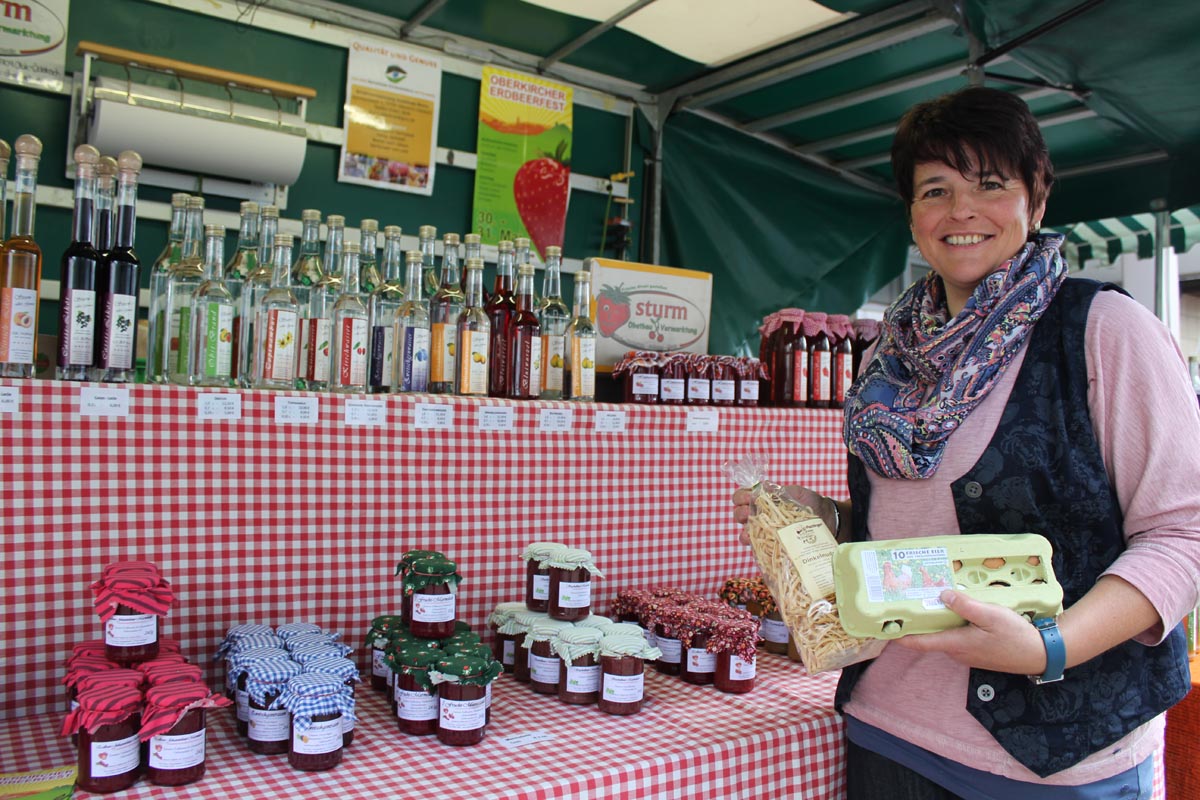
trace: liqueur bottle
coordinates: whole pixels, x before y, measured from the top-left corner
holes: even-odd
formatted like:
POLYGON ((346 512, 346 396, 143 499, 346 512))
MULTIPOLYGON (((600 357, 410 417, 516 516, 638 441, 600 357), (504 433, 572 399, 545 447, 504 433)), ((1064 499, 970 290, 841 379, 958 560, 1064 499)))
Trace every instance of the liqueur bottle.
POLYGON ((321 214, 317 209, 304 209, 301 214, 302 224, 302 232, 300 248, 291 272, 291 287, 300 305, 301 315, 299 334, 300 348, 300 367, 296 382, 297 388, 306 388, 309 377, 308 366, 311 362, 309 326, 312 318, 310 304, 313 287, 319 284, 324 276, 321 260, 320 230, 321 214))
POLYGON ((829 328, 832 335, 833 364, 830 408, 844 408, 845 399, 853 380, 853 333, 848 315, 830 315, 828 319, 829 328))
MULTIPOLYGON (((242 334, 241 299, 246 282, 258 268, 259 230, 259 204, 252 201, 245 201, 240 204, 240 222, 238 239, 235 252, 223 269, 225 283, 235 303, 235 315, 233 325, 233 377, 240 382, 240 369, 243 358, 241 352, 242 334)), ((269 275, 265 280, 269 282, 269 275)))
POLYGON ((542 399, 561 399, 563 395, 563 384, 565 353, 565 332, 573 316, 561 298, 561 247, 547 246, 540 310, 542 382, 540 395, 542 399))
POLYGON ((431 342, 431 373, 428 391, 435 393, 453 393, 456 368, 456 339, 457 324, 465 305, 465 298, 459 287, 460 281, 458 257, 459 234, 449 233, 443 237, 443 254, 440 284, 430 302, 431 342))
POLYGON ((424 392, 428 390, 430 355, 430 321, 429 312, 422 298, 424 279, 422 255, 419 251, 408 251, 406 255, 406 275, 404 301, 396 312, 395 323, 394 346, 397 350, 394 382, 397 392, 424 392))
POLYGON ((187 385, 189 381, 190 335, 192 302, 195 290, 204 281, 203 258, 203 224, 204 198, 192 195, 187 201, 184 241, 181 260, 170 267, 164 303, 163 351, 165 355, 164 372, 167 380, 172 383, 187 385))
MULTIPOLYGON (((532 256, 531 243, 530 239, 526 237, 516 237, 514 240, 515 254, 514 264, 517 269, 524 264, 533 264, 532 256)), ((540 308, 540 301, 535 290, 533 294, 534 300, 534 306, 535 314, 540 308)))
POLYGON ((273 271, 273 256, 275 249, 275 237, 278 233, 279 223, 279 208, 275 205, 263 205, 260 210, 259 223, 259 238, 258 259, 259 265, 266 265, 268 269, 273 271))
POLYGON ((252 385, 258 389, 290 389, 294 387, 299 364, 299 332, 300 304, 290 286, 293 238, 290 234, 276 234, 273 238, 274 246, 271 258, 272 274, 269 290, 262 297, 256 309, 254 357, 252 361, 254 371, 252 385))
POLYGON ((516 296, 517 311, 510 323, 506 346, 509 365, 509 397, 516 399, 536 399, 540 396, 541 378, 541 329, 535 311, 533 293, 534 267, 529 264, 522 264, 518 269, 516 296))
POLYGON ((345 242, 344 235, 345 218, 340 215, 329 215, 326 220, 327 230, 327 235, 322 263, 322 269, 325 277, 340 286, 342 280, 341 275, 345 242))
POLYGON ((326 273, 310 291, 308 310, 307 341, 307 361, 304 368, 307 388, 312 390, 321 391, 329 389, 332 359, 331 353, 332 341, 332 311, 340 293, 342 282, 340 276, 326 273))
POLYGON ((567 327, 565 336, 566 344, 566 362, 564 374, 564 396, 568 399, 582 401, 593 401, 595 394, 595 327, 590 317, 591 287, 591 275, 589 270, 582 270, 575 274, 573 305, 573 317, 567 327))
POLYGON ((466 261, 466 306, 457 323, 458 366, 456 384, 456 393, 462 395, 486 396, 488 392, 490 330, 491 326, 487 315, 483 308, 482 287, 483 259, 469 257, 466 261))
POLYGON ((827 315, 822 312, 807 312, 802 323, 807 343, 807 354, 809 389, 807 407, 812 408, 829 408, 832 373, 832 351, 825 327, 827 315))
MULTIPOLYGON (((468 260, 474 258, 482 260, 482 240, 479 234, 469 233, 464 235, 462 239, 463 243, 462 263, 465 265, 468 260)), ((466 280, 467 276, 464 268, 462 278, 461 288, 465 296, 466 293, 466 280)))
POLYGON ((374 219, 363 219, 360 223, 360 259, 359 282, 360 291, 366 295, 371 295, 383 283, 378 266, 377 253, 378 229, 378 221, 374 219))
POLYGON ((38 165, 43 145, 35 136, 24 133, 15 141, 16 163, 13 187, 12 219, 11 232, 0 250, 0 377, 17 378, 32 378, 34 371, 38 322, 42 251, 33 239, 38 165))
POLYGON ((189 382, 192 386, 228 387, 233 385, 234 327, 236 303, 224 278, 224 228, 219 225, 206 225, 204 229, 205 239, 204 280, 195 290, 192 303, 190 334, 189 382))
POLYGON ((797 407, 808 407, 811 388, 811 377, 809 361, 809 339, 802 321, 794 326, 795 330, 790 343, 790 356, 792 363, 791 377, 792 381, 789 405, 797 407))
MULTIPOLYGON (((402 229, 398 226, 386 226, 385 230, 384 263, 384 274, 381 284, 370 294, 369 305, 370 355, 369 366, 369 390, 373 393, 385 393, 394 390, 396 341, 395 336, 396 313, 405 299, 401 273, 402 259, 402 229)), ((359 274, 367 274, 364 268, 359 274)), ((363 237, 365 242, 367 237, 365 231, 363 237)))
POLYGON ((498 254, 497 269, 491 296, 485 301, 485 310, 491 326, 491 355, 489 367, 489 395, 495 397, 508 397, 507 333, 509 324, 516 311, 516 304, 513 292, 513 277, 515 253, 513 243, 507 239, 498 242, 498 254))
POLYGON ((138 153, 128 150, 120 153, 118 163, 115 240, 112 247, 102 256, 97 275, 98 351, 91 377, 97 381, 131 383, 136 380, 136 333, 140 267, 140 261, 134 249, 136 229, 136 212, 138 181, 143 161, 138 153))
POLYGON ((236 349, 238 360, 235 375, 240 386, 249 388, 254 384, 257 368, 254 360, 258 352, 256 345, 260 333, 255 328, 258 318, 258 309, 264 296, 271 289, 273 276, 273 249, 274 237, 278 230, 278 207, 271 205, 261 206, 258 222, 258 237, 259 245, 255 253, 255 267, 245 279, 238 304, 238 345, 236 349), (263 246, 264 242, 268 246, 265 253, 263 246))
POLYGON ((436 268, 436 257, 435 250, 437 235, 437 227, 425 225, 419 227, 419 249, 422 256, 424 287, 424 293, 432 298, 440 287, 440 277, 436 268))
POLYGON ((72 241, 64 251, 61 262, 61 291, 59 333, 59 349, 55 377, 60 380, 87 380, 95 359, 96 303, 96 274, 100 257, 93 244, 93 231, 99 150, 93 146, 85 144, 77 147, 74 153, 76 176, 75 180, 72 241))
POLYGON ((332 324, 332 364, 329 389, 333 391, 350 393, 367 391, 368 339, 368 312, 359 289, 360 247, 355 243, 345 243, 343 253, 341 290, 331 312, 332 324))
POLYGON ((111 156, 101 156, 97 169, 97 186, 95 200, 95 216, 93 242, 98 253, 103 257, 113 247, 115 236, 115 216, 114 211, 118 168, 117 159, 111 156))
POLYGON ((165 318, 167 283, 172 267, 181 261, 186 230, 187 203, 189 196, 185 193, 176 193, 171 196, 172 215, 166 244, 152 266, 149 278, 148 344, 146 356, 146 381, 154 383, 166 382, 166 366, 164 346, 165 318))

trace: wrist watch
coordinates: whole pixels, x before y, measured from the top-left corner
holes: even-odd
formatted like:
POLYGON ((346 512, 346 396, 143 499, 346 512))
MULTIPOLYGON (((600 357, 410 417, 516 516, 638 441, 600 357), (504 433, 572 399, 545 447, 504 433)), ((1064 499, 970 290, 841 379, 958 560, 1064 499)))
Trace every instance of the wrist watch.
POLYGON ((1066 649, 1058 627, 1056 618, 1040 618, 1032 622, 1041 635, 1046 651, 1047 658, 1045 671, 1040 675, 1029 675, 1030 680, 1037 685, 1055 682, 1062 680, 1066 662, 1066 649))

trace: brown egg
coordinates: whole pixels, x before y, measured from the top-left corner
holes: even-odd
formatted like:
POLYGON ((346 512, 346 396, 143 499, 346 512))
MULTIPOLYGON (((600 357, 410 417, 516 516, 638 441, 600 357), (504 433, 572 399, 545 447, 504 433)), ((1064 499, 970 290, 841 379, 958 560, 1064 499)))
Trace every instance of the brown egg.
POLYGON ((987 558, 982 562, 984 567, 991 569, 997 569, 1003 567, 1006 563, 1004 558, 999 557, 987 558))

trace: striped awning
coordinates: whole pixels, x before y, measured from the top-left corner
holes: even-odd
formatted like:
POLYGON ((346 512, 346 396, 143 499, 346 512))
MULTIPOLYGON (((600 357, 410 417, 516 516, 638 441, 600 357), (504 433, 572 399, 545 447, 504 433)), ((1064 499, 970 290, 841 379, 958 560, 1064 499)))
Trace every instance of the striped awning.
MULTIPOLYGON (((1137 254, 1140 259, 1154 258, 1154 238, 1155 222, 1153 213, 1145 213, 1131 216, 1114 217, 1067 226, 1060 226, 1052 229, 1067 236, 1064 248, 1069 264, 1076 269, 1082 268, 1085 262, 1092 259, 1101 259, 1110 265, 1123 253, 1137 254)), ((1186 252, 1200 240, 1200 205, 1171 212, 1168 242, 1177 253, 1186 252)))

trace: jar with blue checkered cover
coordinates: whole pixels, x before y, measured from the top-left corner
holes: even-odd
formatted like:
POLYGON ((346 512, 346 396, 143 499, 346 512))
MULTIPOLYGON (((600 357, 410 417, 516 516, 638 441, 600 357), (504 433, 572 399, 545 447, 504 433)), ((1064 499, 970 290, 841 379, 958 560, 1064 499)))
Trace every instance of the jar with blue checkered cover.
MULTIPOLYGON (((344 657, 335 656, 331 655, 312 659, 304 663, 303 668, 305 673, 315 673, 332 675, 340 679, 347 688, 353 705, 355 698, 355 685, 360 679, 358 667, 354 662, 344 657)), ((354 715, 343 715, 342 722, 343 746, 348 747, 354 740, 354 715)))
POLYGON ((353 716, 353 701, 342 681, 335 676, 316 673, 306 673, 290 679, 272 707, 285 708, 291 712, 292 722, 288 754, 289 763, 293 768, 306 771, 322 771, 334 768, 341 762, 343 754, 342 714, 353 716))
POLYGON ((284 648, 284 641, 276 635, 269 626, 256 624, 244 624, 231 627, 213 659, 216 660, 225 659, 225 695, 231 700, 235 698, 236 679, 232 671, 233 657, 237 652, 257 647, 284 648))
POLYGON ((246 691, 248 698, 247 727, 248 731, 247 746, 250 751, 262 755, 280 755, 288 752, 291 727, 290 713, 285 709, 271 707, 282 692, 288 681, 302 673, 303 668, 299 663, 289 661, 263 661, 250 665, 246 672, 246 691))
POLYGON ((235 682, 235 701, 236 729, 239 735, 244 737, 248 736, 249 700, 246 688, 246 673, 251 666, 262 661, 291 661, 288 651, 277 648, 264 647, 266 648, 253 648, 235 653, 232 658, 232 671, 235 682))

